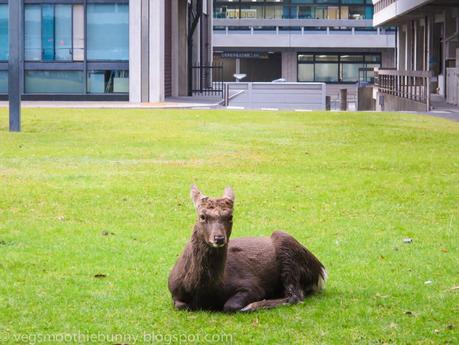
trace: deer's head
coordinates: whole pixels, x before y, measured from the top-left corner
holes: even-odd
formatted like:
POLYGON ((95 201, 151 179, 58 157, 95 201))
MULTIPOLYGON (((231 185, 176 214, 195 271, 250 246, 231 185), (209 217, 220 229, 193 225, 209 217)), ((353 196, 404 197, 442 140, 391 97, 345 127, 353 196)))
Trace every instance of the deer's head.
POLYGON ((235 197, 233 191, 229 187, 225 189, 223 197, 215 199, 207 197, 199 191, 197 187, 193 185, 191 189, 191 197, 197 213, 197 221, 195 227, 195 229, 202 240, 204 240, 210 247, 217 248, 222 248, 226 246, 229 240, 231 234, 234 199, 235 197))

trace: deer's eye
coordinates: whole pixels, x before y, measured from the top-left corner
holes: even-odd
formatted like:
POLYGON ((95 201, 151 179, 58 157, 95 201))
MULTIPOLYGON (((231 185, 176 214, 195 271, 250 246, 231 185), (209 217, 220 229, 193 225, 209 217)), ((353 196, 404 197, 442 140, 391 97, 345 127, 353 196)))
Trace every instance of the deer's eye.
POLYGON ((199 217, 201 222, 205 222, 206 220, 206 216, 203 214, 202 213, 199 217))

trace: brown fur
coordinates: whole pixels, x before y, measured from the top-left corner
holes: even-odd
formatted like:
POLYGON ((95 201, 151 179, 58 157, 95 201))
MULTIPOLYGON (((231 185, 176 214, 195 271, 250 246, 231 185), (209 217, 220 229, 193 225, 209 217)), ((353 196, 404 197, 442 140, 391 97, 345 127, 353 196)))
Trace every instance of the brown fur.
POLYGON ((228 312, 241 311, 251 311, 264 308, 272 308, 280 305, 296 303, 303 300, 306 295, 321 289, 322 283, 326 278, 325 268, 314 255, 288 234, 279 231, 275 232, 269 237, 252 237, 229 240, 232 228, 232 214, 235 194, 228 187, 222 199, 210 199, 201 194, 197 188, 193 186, 191 194, 198 216, 191 239, 169 276, 169 287, 175 307, 179 309, 224 311, 228 312))

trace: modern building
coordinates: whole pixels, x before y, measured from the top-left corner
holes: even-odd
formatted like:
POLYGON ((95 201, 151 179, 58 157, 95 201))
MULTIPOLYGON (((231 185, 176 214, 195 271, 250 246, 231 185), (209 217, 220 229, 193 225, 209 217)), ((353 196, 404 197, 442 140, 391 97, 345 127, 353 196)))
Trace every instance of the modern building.
POLYGON ((22 2, 22 18, 9 18, 8 0, 0 0, 0 97, 7 98, 8 80, 8 59, 9 53, 8 30, 9 20, 21 21, 23 41, 16 43, 21 55, 20 64, 23 99, 107 100, 129 100, 133 102, 158 102, 169 96, 189 95, 192 65, 209 64, 212 58, 211 42, 212 0, 23 0, 13 0, 22 2))
POLYGON ((379 72, 379 88, 380 98, 379 103, 384 110, 430 110, 433 103, 445 101, 454 105, 459 105, 459 0, 374 0, 375 10, 374 21, 377 26, 393 25, 397 27, 397 49, 396 70, 383 70, 379 72))
POLYGON ((371 0, 214 0, 214 39, 214 62, 224 64, 224 77, 226 81, 234 81, 234 73, 240 73, 248 75, 244 81, 270 81, 282 78, 290 82, 327 82, 328 94, 337 94, 339 88, 347 87, 354 90, 356 83, 364 77, 372 79, 372 72, 359 74, 363 68, 384 67, 393 67, 395 62, 395 31, 389 27, 373 28, 374 7, 371 0))

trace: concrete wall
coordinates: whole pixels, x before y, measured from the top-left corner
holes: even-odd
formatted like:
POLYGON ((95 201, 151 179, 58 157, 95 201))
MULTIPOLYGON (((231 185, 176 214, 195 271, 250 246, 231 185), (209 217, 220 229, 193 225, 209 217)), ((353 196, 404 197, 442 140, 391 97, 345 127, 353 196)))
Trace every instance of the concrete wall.
POLYGON ((236 95, 228 101, 230 106, 242 107, 252 109, 272 108, 279 109, 290 109, 325 110, 325 94, 326 85, 323 83, 249 83, 242 82, 238 83, 228 83, 229 94, 236 95))
POLYGON ((141 81, 142 70, 141 46, 142 39, 141 34, 141 11, 142 5, 141 1, 130 1, 129 6, 129 57, 129 94, 130 102, 139 103, 141 102, 141 94, 142 90, 141 81))
POLYGON ((395 50, 393 49, 385 49, 381 51, 381 62, 382 68, 396 68, 395 54, 395 50))
POLYGON ((395 35, 391 34, 383 34, 379 35, 373 34, 328 34, 311 34, 299 35, 280 34, 278 35, 271 33, 262 34, 238 33, 227 34, 218 32, 214 34, 214 46, 218 48, 229 48, 233 47, 250 48, 328 48, 332 47, 337 49, 342 48, 348 49, 355 48, 390 48, 395 46, 395 35))
POLYGON ((377 110, 386 111, 406 111, 423 112, 427 112, 427 106, 424 104, 410 100, 391 95, 385 94, 383 96, 383 105, 379 104, 379 96, 377 99, 377 110))
MULTIPOLYGON (((423 5, 427 4, 433 0, 397 0, 397 1, 383 9, 383 10, 375 13, 374 18, 374 26, 386 25, 390 22, 398 17, 403 15, 423 5)), ((380 0, 373 0, 373 3, 375 3, 380 0)))

